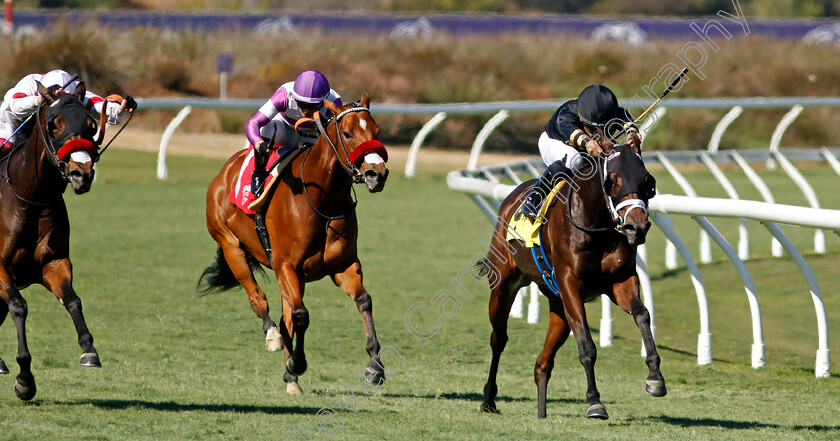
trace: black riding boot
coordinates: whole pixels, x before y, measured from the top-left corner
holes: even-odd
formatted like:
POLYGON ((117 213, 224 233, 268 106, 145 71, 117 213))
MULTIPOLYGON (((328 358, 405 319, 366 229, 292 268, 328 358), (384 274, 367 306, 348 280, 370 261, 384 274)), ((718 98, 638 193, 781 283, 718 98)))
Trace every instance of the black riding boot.
POLYGON ((530 190, 522 206, 522 214, 531 220, 536 219, 539 213, 546 195, 553 189, 554 185, 561 180, 573 178, 573 172, 561 161, 557 161, 551 164, 530 190))
POLYGON ((264 188, 264 184, 268 174, 265 169, 268 157, 267 149, 263 143, 254 149, 254 168, 251 179, 251 192, 257 200, 261 195, 264 188))

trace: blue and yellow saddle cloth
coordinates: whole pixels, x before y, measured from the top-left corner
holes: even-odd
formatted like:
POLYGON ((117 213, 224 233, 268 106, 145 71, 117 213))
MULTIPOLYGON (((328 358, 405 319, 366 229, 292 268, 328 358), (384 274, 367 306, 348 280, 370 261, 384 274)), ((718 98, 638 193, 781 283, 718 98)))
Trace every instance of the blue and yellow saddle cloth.
POLYGON ((524 241, 526 247, 529 248, 540 245, 540 235, 539 233, 548 210, 556 200, 556 196, 564 184, 565 180, 561 180, 545 198, 538 216, 532 221, 522 214, 522 203, 514 212, 509 222, 506 238, 507 241, 516 240, 524 241))

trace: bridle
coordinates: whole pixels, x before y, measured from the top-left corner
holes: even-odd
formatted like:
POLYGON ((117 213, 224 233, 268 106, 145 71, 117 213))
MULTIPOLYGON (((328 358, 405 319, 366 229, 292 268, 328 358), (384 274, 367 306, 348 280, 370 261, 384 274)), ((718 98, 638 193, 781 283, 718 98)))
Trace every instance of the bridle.
POLYGON ((610 227, 591 228, 578 224, 572 216, 571 205, 571 196, 574 189, 570 186, 567 205, 568 209, 566 216, 573 225, 580 230, 590 233, 597 233, 610 231, 614 230, 619 233, 624 234, 625 230, 627 215, 634 209, 640 209, 648 214, 648 205, 644 200, 637 198, 632 198, 619 202, 616 206, 612 196, 608 194, 604 185, 609 176, 609 164, 611 160, 617 157, 620 152, 615 151, 603 159, 603 167, 600 162, 595 162, 601 183, 600 188, 605 200, 605 204, 614 225, 610 227), (619 211, 627 206, 623 217, 619 215, 619 211))

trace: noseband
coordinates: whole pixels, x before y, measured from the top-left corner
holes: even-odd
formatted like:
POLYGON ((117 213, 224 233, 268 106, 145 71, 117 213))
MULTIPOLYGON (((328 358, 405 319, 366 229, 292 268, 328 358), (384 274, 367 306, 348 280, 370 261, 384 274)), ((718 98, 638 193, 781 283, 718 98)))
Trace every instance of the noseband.
POLYGON ((381 146, 379 142, 374 140, 370 140, 363 143, 359 146, 351 153, 346 146, 345 142, 340 130, 340 122, 343 117, 350 113, 359 112, 370 112, 368 108, 357 105, 356 106, 343 111, 327 120, 327 125, 333 124, 341 149, 344 153, 343 159, 338 147, 329 136, 324 125, 322 123, 320 117, 315 119, 316 125, 320 133, 326 140, 336 155, 341 166, 352 178, 354 183, 360 183, 364 182, 364 176, 351 158, 360 148, 369 147, 364 145, 373 141, 381 146))
POLYGON ((616 205, 615 204, 611 195, 607 194, 603 184, 609 176, 609 164, 611 160, 616 158, 622 153, 617 151, 604 158, 603 175, 603 180, 601 188, 603 189, 608 209, 615 224, 615 229, 620 233, 624 232, 627 217, 632 210, 637 208, 643 210, 647 215, 648 211, 647 203, 643 200, 638 198, 633 198, 625 200, 616 205), (628 207, 622 218, 618 212, 624 207, 628 207))
POLYGON ((607 193, 604 184, 610 175, 609 168, 610 161, 618 157, 622 153, 617 151, 604 158, 603 166, 598 162, 595 163, 601 178, 601 183, 600 187, 605 200, 605 204, 614 224, 613 227, 590 228, 579 224, 572 218, 571 203, 571 195, 574 190, 573 186, 569 185, 569 196, 567 204, 568 210, 566 216, 575 227, 583 231, 590 233, 606 232, 614 230, 619 233, 624 234, 627 216, 634 209, 638 208, 648 214, 648 205, 644 200, 636 198, 628 199, 617 204, 613 201, 613 197, 607 193), (623 217, 617 212, 626 207, 627 207, 623 217))

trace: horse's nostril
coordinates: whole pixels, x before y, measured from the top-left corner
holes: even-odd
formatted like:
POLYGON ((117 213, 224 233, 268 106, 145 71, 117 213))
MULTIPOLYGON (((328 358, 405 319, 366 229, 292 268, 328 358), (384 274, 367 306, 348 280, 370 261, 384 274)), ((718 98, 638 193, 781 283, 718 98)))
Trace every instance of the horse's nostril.
POLYGON ((635 233, 636 229, 632 224, 628 224, 624 226, 625 231, 626 231, 630 233, 635 233))
POLYGON ((364 172, 364 176, 367 178, 373 178, 377 176, 377 172, 373 170, 368 170, 364 172))

